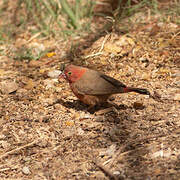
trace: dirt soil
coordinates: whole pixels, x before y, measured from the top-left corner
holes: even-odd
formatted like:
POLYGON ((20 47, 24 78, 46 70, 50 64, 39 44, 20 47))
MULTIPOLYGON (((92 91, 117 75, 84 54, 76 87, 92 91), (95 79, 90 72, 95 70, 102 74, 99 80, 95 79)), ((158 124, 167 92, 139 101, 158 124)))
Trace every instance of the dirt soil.
MULTIPOLYGON (((70 43, 53 40, 39 40, 35 37, 28 41, 30 37, 25 34, 17 38, 14 44, 1 46, 5 54, 0 56, 0 155, 0 179, 7 179, 113 179, 141 179, 145 180, 156 179, 172 179, 176 180, 180 179, 180 57, 180 27, 172 22, 159 22, 157 16, 152 19, 145 17, 142 24, 135 23, 128 33, 118 31, 126 22, 115 28, 112 33, 100 34, 93 41, 90 34, 87 39, 83 39, 73 53, 73 58, 66 50, 70 43), (68 84, 63 80, 58 82, 57 78, 52 78, 52 73, 59 68, 61 63, 76 64, 99 70, 117 79, 130 86, 147 88, 154 97, 132 93, 115 95, 111 102, 116 105, 110 108, 100 107, 93 113, 87 112, 87 106, 78 101, 69 88, 68 84), (13 59, 13 53, 23 44, 35 47, 51 47, 53 52, 37 61, 18 61, 13 59)), ((138 19, 145 16, 138 14, 132 18, 138 19)))

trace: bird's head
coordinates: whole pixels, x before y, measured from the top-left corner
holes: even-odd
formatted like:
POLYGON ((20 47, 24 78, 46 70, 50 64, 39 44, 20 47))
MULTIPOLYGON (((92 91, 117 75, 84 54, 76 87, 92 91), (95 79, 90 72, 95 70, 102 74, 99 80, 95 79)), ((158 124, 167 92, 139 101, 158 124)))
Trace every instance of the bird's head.
POLYGON ((69 83, 73 83, 80 79, 85 72, 86 72, 86 68, 85 68, 78 66, 73 65, 69 65, 66 67, 65 68, 61 76, 63 76, 63 78, 67 80, 69 83))

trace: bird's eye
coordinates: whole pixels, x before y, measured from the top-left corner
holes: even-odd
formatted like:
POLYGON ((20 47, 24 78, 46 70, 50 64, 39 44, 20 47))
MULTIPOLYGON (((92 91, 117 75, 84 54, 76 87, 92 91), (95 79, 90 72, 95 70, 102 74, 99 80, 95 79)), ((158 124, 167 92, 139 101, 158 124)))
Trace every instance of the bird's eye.
POLYGON ((68 74, 69 75, 71 75, 73 73, 69 71, 68 74))

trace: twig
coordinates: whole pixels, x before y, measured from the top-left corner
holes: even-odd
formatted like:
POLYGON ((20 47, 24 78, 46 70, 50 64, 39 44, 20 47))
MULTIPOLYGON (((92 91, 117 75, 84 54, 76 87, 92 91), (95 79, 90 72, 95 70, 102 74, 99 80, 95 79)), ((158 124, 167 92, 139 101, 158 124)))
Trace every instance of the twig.
POLYGON ((86 59, 87 59, 91 57, 97 56, 103 54, 102 52, 98 52, 98 53, 88 55, 83 58, 86 59))
POLYGON ((37 143, 37 140, 36 140, 32 142, 17 148, 7 152, 0 156, 0 160, 1 159, 9 155, 19 151, 22 149, 29 147, 37 143))
POLYGON ((0 169, 0 172, 2 172, 10 170, 18 169, 18 167, 8 167, 6 168, 0 169))
POLYGON ((118 180, 118 178, 113 175, 112 172, 111 172, 105 167, 98 163, 94 160, 93 159, 93 163, 104 173, 107 177, 109 177, 110 180, 118 180))
POLYGON ((42 32, 39 32, 37 33, 30 38, 27 42, 28 43, 32 41, 34 39, 38 37, 41 33, 42 32))
POLYGON ((99 51, 97 53, 85 56, 84 59, 88 59, 88 58, 100 55, 104 54, 102 52, 102 51, 104 47, 104 45, 107 40, 110 36, 110 34, 106 36, 103 41, 101 45, 101 47, 99 51))
POLYGON ((110 168, 118 158, 118 157, 123 149, 125 148, 125 145, 123 146, 118 150, 117 151, 113 156, 111 160, 108 164, 109 169, 110 168))
POLYGON ((103 41, 100 49, 99 52, 103 52, 102 51, 104 47, 105 42, 107 41, 110 36, 110 34, 108 34, 104 39, 103 41))
POLYGON ((180 31, 178 32, 174 35, 173 36, 171 39, 172 40, 177 36, 180 34, 180 31))

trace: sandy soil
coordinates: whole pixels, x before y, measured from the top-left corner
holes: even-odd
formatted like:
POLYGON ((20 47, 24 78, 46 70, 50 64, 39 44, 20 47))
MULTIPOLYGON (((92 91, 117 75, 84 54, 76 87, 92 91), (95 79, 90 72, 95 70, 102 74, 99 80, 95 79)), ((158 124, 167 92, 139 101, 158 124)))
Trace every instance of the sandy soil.
MULTIPOLYGON (((116 31, 111 33, 101 34, 94 40, 89 39, 83 40, 74 53, 74 57, 70 57, 67 51, 62 52, 63 47, 67 47, 67 43, 55 44, 55 56, 42 58, 38 61, 20 61, 14 60, 10 53, 13 47, 17 48, 22 39, 18 39, 15 44, 8 46, 4 44, 7 54, 0 56, 0 153, 0 179, 7 179, 129 179, 172 179, 176 180, 180 178, 180 69, 180 39, 179 26, 174 23, 160 23, 156 21, 147 21, 150 23, 133 25, 131 30, 128 34, 116 31), (63 80, 59 82, 56 78, 49 77, 48 73, 58 69, 61 63, 71 63, 81 65, 99 70, 131 86, 147 88, 154 98, 133 93, 116 95, 112 102, 117 105, 107 109, 99 108, 93 113, 87 112, 87 106, 79 102, 69 89, 69 85, 63 80)), ((35 42, 41 44, 46 42, 35 42)))

